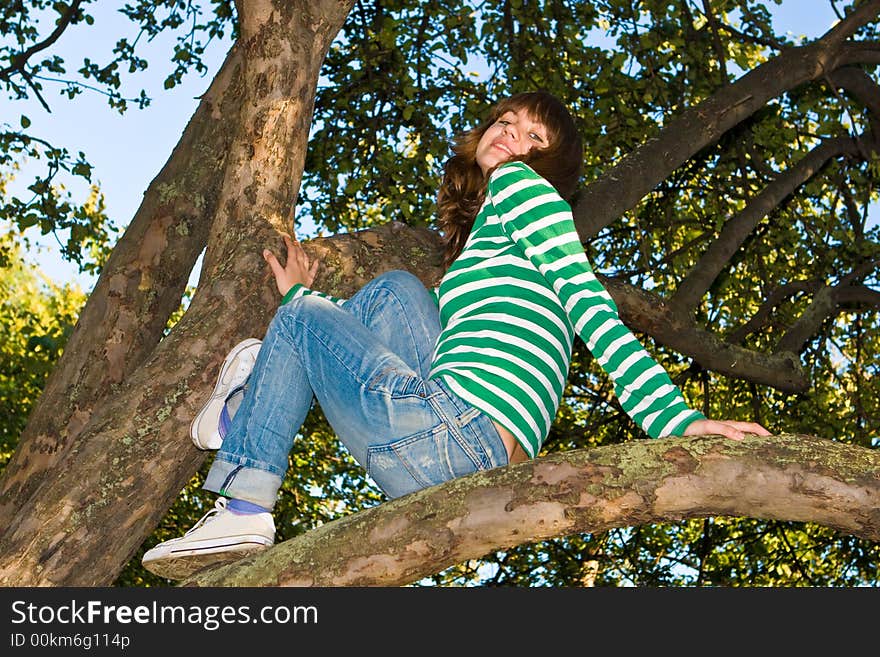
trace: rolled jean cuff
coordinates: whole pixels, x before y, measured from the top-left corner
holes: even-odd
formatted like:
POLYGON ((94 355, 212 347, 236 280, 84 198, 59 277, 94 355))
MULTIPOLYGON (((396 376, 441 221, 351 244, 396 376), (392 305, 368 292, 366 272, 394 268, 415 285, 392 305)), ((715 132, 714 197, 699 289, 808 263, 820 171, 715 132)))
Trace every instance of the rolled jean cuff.
POLYGON ((245 500, 271 510, 274 506, 277 497, 277 493, 283 481, 281 477, 268 471, 246 466, 215 458, 203 485, 203 489, 214 492, 227 497, 245 500))

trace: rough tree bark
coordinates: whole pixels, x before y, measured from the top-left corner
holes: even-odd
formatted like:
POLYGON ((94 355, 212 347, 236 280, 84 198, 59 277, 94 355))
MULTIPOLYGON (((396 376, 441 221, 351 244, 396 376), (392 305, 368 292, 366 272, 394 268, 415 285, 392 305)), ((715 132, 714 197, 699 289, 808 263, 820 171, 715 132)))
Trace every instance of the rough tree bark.
POLYGON ((8 464, 0 484, 0 526, 5 526, 43 481, 43 476, 65 457, 96 409, 108 395, 118 394, 118 385, 143 364, 157 344, 170 314, 177 309, 189 276, 200 252, 204 249, 222 185, 223 166, 234 134, 227 126, 236 123, 241 104, 229 90, 241 66, 240 48, 233 49, 200 103, 169 160, 147 190, 142 203, 124 235, 118 241, 81 314, 61 358, 52 373, 20 439, 15 457, 8 464))
MULTIPOLYGON (((142 205, 103 272, 0 483, 0 585, 107 585, 113 581, 205 458, 188 440, 188 424, 211 388, 223 354, 240 338, 262 334, 279 299, 260 254, 263 247, 289 228, 299 186, 320 65, 354 2, 239 0, 240 36, 164 168, 147 191, 142 205), (198 255, 207 246, 199 288, 184 317, 165 338, 164 331, 198 255)), ((445 491, 428 490, 329 526, 334 531, 375 521, 374 538, 406 531, 416 535, 437 527, 423 514, 424 530, 412 524, 411 510, 432 499, 444 499, 458 527, 446 552, 401 536, 396 544, 412 546, 391 559, 363 554, 359 564, 344 562, 345 545, 334 568, 313 561, 314 574, 299 570, 300 546, 326 537, 327 528, 271 550, 257 559, 278 559, 274 582, 404 582, 500 546, 603 527, 602 522, 633 524, 657 520, 729 513, 818 522, 876 540, 877 481, 877 463, 848 445, 782 440, 779 453, 772 443, 746 441, 742 446, 666 441, 624 445, 591 455, 574 452, 478 476, 481 485, 468 492, 476 480, 450 482, 445 491), (632 479, 632 490, 615 489, 600 463, 623 466, 634 449, 644 450, 646 475, 620 467, 620 477, 632 479), (750 468, 775 482, 779 499, 725 486, 732 474, 749 483, 750 468), (830 507, 810 502, 825 483, 830 507), (704 498, 686 486, 695 480, 708 487, 704 498), (495 538, 478 542, 484 528, 495 538), (635 503, 632 513, 619 505, 635 503)), ((772 98, 795 85, 818 80, 847 64, 877 61, 878 50, 846 41, 856 28, 880 14, 880 0, 870 0, 813 46, 790 50, 694 108, 586 190, 576 211, 583 234, 594 233, 633 205, 680 164, 772 98)), ((439 244, 435 234, 394 225, 308 243, 305 248, 324 262, 315 287, 345 297, 379 272, 396 267, 411 270, 431 285, 440 273, 439 244)), ((639 291, 609 281, 625 321, 660 338, 722 371, 755 379, 781 369, 798 386, 797 357, 792 354, 759 354, 727 345, 639 291)))
POLYGON ((747 437, 742 443, 719 437, 676 438, 634 441, 620 445, 554 454, 521 464, 478 473, 408 495, 333 522, 240 561, 195 573, 181 584, 185 586, 396 586, 408 584, 458 563, 529 542, 574 534, 600 532, 613 528, 720 515, 817 522, 869 540, 880 540, 880 452, 804 435, 785 435, 772 437, 747 437))
POLYGON ((24 585, 105 584, 111 581, 153 528, 205 456, 186 443, 188 421, 210 389, 220 361, 230 346, 246 335, 261 335, 278 300, 260 254, 263 246, 288 227, 300 183, 319 69, 353 2, 277 2, 250 0, 238 4, 240 37, 184 134, 184 139, 145 197, 145 202, 117 248, 119 255, 102 274, 76 329, 77 337, 67 349, 24 439, 4 473, 0 517, 0 583, 24 585), (200 284, 188 311, 171 334, 160 341, 169 314, 179 306, 184 284, 207 235, 207 244, 200 284), (166 260, 163 254, 191 230, 193 243, 183 255, 166 260), (91 390, 80 398, 75 389, 83 383, 91 390), (58 422, 49 416, 65 408, 58 422))

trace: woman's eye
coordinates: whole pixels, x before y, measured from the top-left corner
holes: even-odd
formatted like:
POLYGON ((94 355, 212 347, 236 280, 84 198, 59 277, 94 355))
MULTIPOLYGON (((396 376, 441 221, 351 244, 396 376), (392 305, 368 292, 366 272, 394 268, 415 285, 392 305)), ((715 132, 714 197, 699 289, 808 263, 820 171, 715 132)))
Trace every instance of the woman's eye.
POLYGON ((529 137, 538 142, 543 142, 543 138, 539 135, 536 133, 530 133, 529 137))

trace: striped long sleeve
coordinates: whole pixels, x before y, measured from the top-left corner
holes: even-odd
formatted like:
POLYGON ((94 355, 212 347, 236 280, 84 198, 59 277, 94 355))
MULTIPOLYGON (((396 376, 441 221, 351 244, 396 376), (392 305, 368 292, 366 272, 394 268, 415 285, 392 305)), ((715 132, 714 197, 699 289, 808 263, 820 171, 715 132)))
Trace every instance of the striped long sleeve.
POLYGON ((651 438, 679 434, 692 422, 705 416, 687 406, 678 388, 621 321, 613 300, 593 273, 576 232, 570 208, 549 183, 522 162, 511 162, 497 168, 489 180, 486 198, 464 248, 440 284, 439 297, 442 330, 436 346, 431 376, 442 376, 451 389, 510 430, 531 457, 537 455, 555 417, 568 374, 574 335, 579 335, 614 383, 616 396, 627 413, 651 438))
POLYGON ((331 295, 311 289, 301 284, 295 284, 283 297, 280 305, 283 305, 297 298, 304 296, 318 296, 329 300, 339 306, 344 306, 347 300, 347 299, 335 297, 331 295))

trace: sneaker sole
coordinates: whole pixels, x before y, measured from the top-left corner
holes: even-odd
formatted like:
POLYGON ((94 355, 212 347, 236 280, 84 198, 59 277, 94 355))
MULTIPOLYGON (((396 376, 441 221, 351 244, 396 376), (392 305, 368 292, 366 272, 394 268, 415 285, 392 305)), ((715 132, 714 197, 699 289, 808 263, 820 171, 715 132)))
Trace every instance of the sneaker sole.
POLYGON ((228 393, 231 387, 229 378, 229 374, 236 371, 238 367, 238 362, 241 355, 256 347, 254 357, 258 351, 262 341, 254 338, 248 338, 234 346, 225 358, 209 400, 202 408, 193 420, 190 426, 190 437, 197 448, 204 450, 218 449, 222 442, 218 432, 220 415, 228 393))
POLYGON ((245 545, 239 544, 233 549, 212 552, 188 550, 177 553, 170 552, 153 560, 141 562, 144 568, 154 574, 170 580, 183 580, 198 572, 207 568, 235 562, 266 549, 271 546, 255 543, 245 545))

